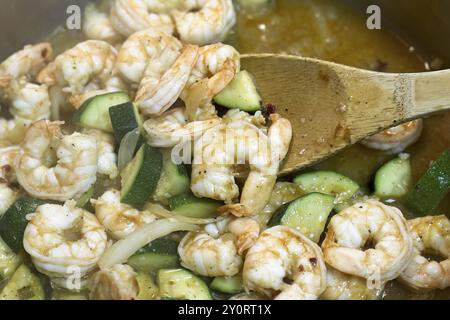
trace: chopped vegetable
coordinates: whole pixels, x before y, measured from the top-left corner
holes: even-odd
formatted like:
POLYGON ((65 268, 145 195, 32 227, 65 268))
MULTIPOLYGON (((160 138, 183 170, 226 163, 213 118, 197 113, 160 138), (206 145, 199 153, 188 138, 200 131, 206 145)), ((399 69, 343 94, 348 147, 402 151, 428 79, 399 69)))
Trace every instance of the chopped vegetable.
POLYGON ((89 190, 80 196, 77 200, 76 206, 80 208, 84 208, 87 204, 89 204, 90 199, 93 197, 95 189, 95 185, 93 185, 89 190))
POLYGON ((161 269, 171 268, 175 268, 179 267, 179 259, 177 251, 178 247, 178 243, 175 241, 167 239, 157 239, 152 242, 146 247, 142 248, 131 257, 129 258, 127 263, 136 270, 146 273, 154 273, 161 269))
POLYGON ((159 217, 164 218, 173 219, 182 222, 196 225, 200 225, 213 224, 218 222, 224 219, 223 217, 211 218, 195 218, 187 217, 175 214, 173 212, 169 211, 160 205, 152 203, 147 203, 144 208, 144 209, 159 217))
POLYGON ((450 189, 450 150, 447 150, 442 153, 425 174, 418 182, 411 192, 406 196, 405 204, 416 213, 420 215, 424 215, 437 214, 436 210, 443 199, 448 193, 450 189))
POLYGON ((126 102, 126 103, 114 106, 109 109, 110 116, 113 130, 117 143, 121 143, 126 134, 137 129, 139 133, 143 133, 143 126, 142 119, 140 115, 137 107, 134 103, 130 102, 126 102))
POLYGON ((0 239, 0 282, 4 280, 4 279, 8 279, 15 271, 19 265, 21 261, 20 257, 13 252, 1 238, 0 239))
POLYGON ((158 272, 158 281, 160 290, 161 298, 165 299, 188 300, 212 300, 212 297, 208 287, 204 281, 187 270, 181 269, 165 269, 158 272))
POLYGON ((136 277, 137 284, 138 282, 139 292, 137 298, 139 300, 155 300, 159 298, 159 289, 157 285, 155 283, 152 277, 152 276, 142 272, 138 272, 138 273, 136 277))
POLYGON ((45 295, 43 287, 38 277, 32 273, 30 269, 25 265, 21 265, 15 272, 14 274, 3 289, 0 294, 0 300, 45 300, 45 295))
POLYGON ((242 276, 242 274, 237 274, 237 275, 229 277, 216 277, 211 283, 210 287, 214 290, 224 293, 231 294, 236 294, 244 291, 243 281, 242 276))
POLYGON ((171 198, 169 201, 169 206, 173 213, 184 216, 188 217, 197 218, 207 218, 216 217, 218 208, 223 205, 222 203, 217 201, 205 198, 199 198, 195 197, 192 193, 188 192, 171 198))
POLYGON ((140 129, 134 129, 126 134, 121 141, 118 152, 118 169, 121 171, 128 165, 136 154, 136 150, 142 146, 142 142, 140 145, 141 136, 139 130, 140 129))
POLYGON ((401 156, 390 161, 384 165, 377 171, 374 182, 375 190, 375 195, 381 198, 401 198, 407 194, 412 182, 412 171, 409 157, 401 156))

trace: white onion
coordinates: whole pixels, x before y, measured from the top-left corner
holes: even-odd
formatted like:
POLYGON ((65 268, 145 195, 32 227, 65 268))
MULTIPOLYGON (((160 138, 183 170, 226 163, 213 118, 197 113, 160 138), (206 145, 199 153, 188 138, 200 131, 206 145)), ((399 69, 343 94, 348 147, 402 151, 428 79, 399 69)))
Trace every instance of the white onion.
POLYGON ((174 219, 180 222, 182 222, 197 225, 202 225, 213 224, 218 222, 224 219, 224 217, 204 219, 205 218, 194 218, 178 215, 177 215, 166 209, 162 206, 158 204, 151 203, 147 203, 144 208, 144 210, 149 212, 161 218, 165 218, 174 219))
POLYGON ((126 166, 133 158, 136 147, 140 137, 140 131, 138 127, 132 131, 128 132, 121 141, 118 153, 118 165, 119 171, 122 171, 126 166))
POLYGON ((178 231, 195 231, 200 230, 198 226, 191 224, 185 223, 171 219, 162 219, 146 225, 143 227, 135 231, 125 238, 115 243, 109 248, 106 251, 98 263, 99 267, 103 269, 111 267, 117 264, 125 263, 134 253, 151 242, 157 239, 178 231))

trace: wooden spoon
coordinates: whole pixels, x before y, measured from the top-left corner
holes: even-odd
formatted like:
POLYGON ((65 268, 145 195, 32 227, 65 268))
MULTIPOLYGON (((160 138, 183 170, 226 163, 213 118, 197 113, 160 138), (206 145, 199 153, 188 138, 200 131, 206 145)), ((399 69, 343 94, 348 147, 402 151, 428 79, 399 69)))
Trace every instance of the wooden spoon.
POLYGON ((293 126, 294 135, 290 151, 279 175, 288 174, 321 161, 341 150, 362 140, 367 137, 394 126, 441 111, 450 110, 450 70, 423 73, 393 74, 368 71, 319 60, 295 56, 266 54, 257 54, 253 55, 244 55, 242 61, 243 69, 248 70, 254 77, 264 102, 274 104, 278 113, 290 120, 293 126))

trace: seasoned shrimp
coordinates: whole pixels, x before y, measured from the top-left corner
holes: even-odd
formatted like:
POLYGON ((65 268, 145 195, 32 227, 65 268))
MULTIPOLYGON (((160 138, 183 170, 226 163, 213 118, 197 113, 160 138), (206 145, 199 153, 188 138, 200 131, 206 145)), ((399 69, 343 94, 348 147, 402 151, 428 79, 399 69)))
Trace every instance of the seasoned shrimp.
POLYGON ((444 289, 450 286, 450 222, 448 218, 443 216, 432 216, 420 218, 408 221, 414 244, 414 256, 410 263, 400 276, 401 281, 412 288, 418 290, 444 289), (428 254, 443 258, 444 260, 440 262, 427 259, 422 255, 428 254))
MULTIPOLYGON (((138 31, 149 29, 170 34, 174 34, 175 28, 172 18, 167 13, 161 13, 161 7, 164 4, 160 1, 124 0, 116 0, 111 10, 111 22, 114 29, 127 37, 138 31)), ((172 1, 168 1, 169 4, 172 1)))
POLYGON ((232 0, 187 0, 179 10, 175 10, 172 15, 175 21, 178 33, 182 41, 189 43, 200 45, 205 45, 223 41, 226 37, 236 22, 236 14, 234 9, 232 0))
POLYGON ((26 251, 31 257, 38 271, 49 276, 57 284, 64 287, 68 284, 66 280, 72 276, 76 267, 79 276, 84 277, 97 267, 97 262, 105 251, 108 245, 107 235, 104 229, 93 214, 76 207, 76 201, 67 201, 64 205, 46 204, 38 207, 35 213, 27 216, 29 222, 25 230, 23 244, 26 251))
POLYGON ((18 193, 11 188, 10 187, 7 183, 0 182, 0 220, 2 216, 17 199, 18 197, 18 193))
POLYGON ((91 201, 95 209, 95 213, 99 222, 103 225, 110 236, 118 240, 124 238, 144 225, 154 222, 158 218, 147 211, 139 211, 128 205, 120 202, 120 191, 112 189, 104 193, 99 199, 91 201))
POLYGON ((20 153, 20 147, 16 146, 11 146, 13 147, 0 148, 0 180, 5 181, 3 182, 13 183, 17 181, 15 170, 15 164, 18 157, 20 153))
POLYGON ((17 178, 21 186, 31 195, 37 198, 60 201, 75 199, 87 191, 96 181, 98 154, 97 143, 95 137, 75 133, 69 136, 64 136, 61 132, 60 127, 61 123, 42 120, 34 123, 27 132, 21 148, 16 170, 17 178))
POLYGON ((399 209, 387 206, 377 200, 368 200, 348 208, 333 217, 329 224, 327 234, 322 246, 326 262, 334 268, 342 272, 367 279, 371 286, 384 283, 398 277, 408 265, 412 256, 413 248, 406 221, 399 209), (374 245, 371 249, 363 250, 368 243, 374 245))
POLYGON ((292 128, 289 121, 273 114, 271 118, 272 123, 267 134, 256 126, 245 120, 233 120, 217 126, 209 130, 194 144, 194 161, 192 167, 192 178, 191 189, 197 196, 210 198, 224 201, 228 204, 218 209, 223 214, 230 213, 238 217, 256 215, 262 211, 269 201, 272 192, 275 185, 280 164, 287 154, 292 136, 292 128), (235 182, 233 174, 233 169, 237 164, 249 164, 250 172, 242 191, 240 202, 236 204, 231 202, 239 196, 239 189, 235 182))
POLYGON ((97 142, 98 154, 98 173, 107 176, 111 179, 118 178, 119 172, 117 161, 117 156, 114 150, 115 148, 115 141, 113 136, 96 129, 86 129, 81 132, 84 134, 95 138, 97 142))
POLYGON ((380 300, 383 292, 384 284, 379 288, 367 288, 367 281, 363 278, 358 277, 345 274, 327 265, 327 286, 325 292, 320 297, 321 299, 328 300, 380 300))
POLYGON ((88 39, 99 40, 105 41, 113 44, 118 42, 122 40, 123 36, 114 29, 112 23, 108 14, 99 10, 95 4, 90 4, 85 8, 84 18, 84 22, 83 29, 84 33, 88 39))
POLYGON ((242 256, 258 237, 260 230, 257 222, 248 218, 241 218, 233 220, 224 220, 212 225, 207 225, 204 231, 199 233, 192 232, 187 234, 180 243, 178 250, 181 260, 183 266, 201 275, 214 277, 221 276, 232 276, 237 274, 242 266, 242 256))
POLYGON ((268 297, 280 300, 306 300, 317 299, 326 288, 326 268, 320 248, 313 242, 306 237, 292 229, 282 226, 278 226, 266 230, 260 236, 256 242, 249 250, 246 257, 243 269, 243 277, 244 285, 247 291, 255 291, 268 297))
POLYGON ((182 93, 181 98, 186 102, 188 109, 206 105, 212 101, 213 97, 219 93, 233 80, 235 76, 240 70, 240 54, 231 46, 219 43, 199 48, 199 57, 188 81, 186 88, 182 93), (200 96, 202 99, 194 99, 193 96, 200 96), (195 104, 193 107, 188 104, 195 104))
POLYGON ((127 265, 116 265, 109 268, 96 272, 93 276, 90 282, 90 300, 135 300, 137 297, 139 289, 136 276, 137 275, 131 267, 127 265))
POLYGON ((362 140, 362 144, 367 147, 378 150, 387 151, 394 154, 403 152, 406 148, 413 144, 420 138, 423 128, 423 121, 424 120, 421 119, 410 122, 401 125, 387 130, 368 138, 363 141, 362 140))
POLYGON ((221 123, 222 119, 216 116, 208 120, 200 121, 188 122, 185 108, 176 108, 166 112, 158 117, 151 118, 143 124, 148 136, 148 143, 155 147, 165 147, 163 148, 173 147, 184 141, 192 141, 208 129, 212 128, 221 123))
POLYGON ((124 83, 114 74, 113 70, 116 62, 117 52, 115 48, 105 41, 95 40, 90 40, 82 42, 58 56, 55 61, 51 63, 38 74, 38 82, 53 86, 63 87, 63 91, 74 95, 83 93, 87 91, 112 88, 119 89, 126 87, 124 83))

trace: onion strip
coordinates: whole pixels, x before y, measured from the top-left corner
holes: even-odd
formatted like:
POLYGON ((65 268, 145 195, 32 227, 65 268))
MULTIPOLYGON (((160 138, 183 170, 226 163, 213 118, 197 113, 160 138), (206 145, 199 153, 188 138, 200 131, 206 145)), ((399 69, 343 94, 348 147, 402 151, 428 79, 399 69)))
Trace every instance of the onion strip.
POLYGON ((121 141, 118 153, 118 165, 119 171, 122 171, 126 166, 133 158, 135 151, 137 145, 140 137, 140 131, 138 127, 132 131, 128 132, 121 141))
POLYGON ((143 227, 135 231, 125 238, 116 242, 109 248, 106 251, 99 261, 98 264, 101 269, 109 268, 117 264, 125 263, 135 252, 157 239, 178 231, 198 231, 199 227, 192 224, 185 223, 171 219, 162 219, 146 225, 143 227))
POLYGON ((218 222, 224 219, 224 217, 212 218, 206 219, 198 218, 194 218, 177 215, 166 209, 162 206, 158 204, 151 203, 147 203, 144 208, 144 210, 161 218, 165 218, 172 219, 182 222, 197 225, 202 225, 213 224, 218 222))

